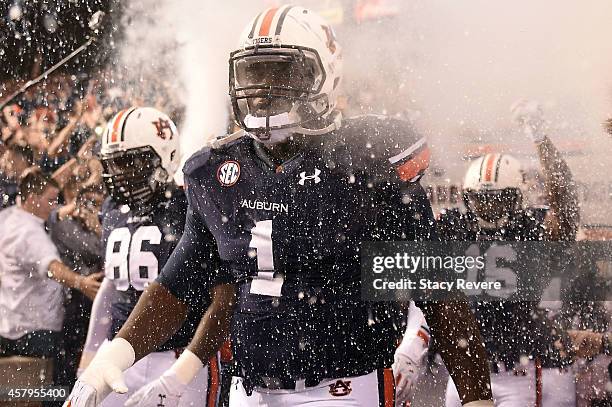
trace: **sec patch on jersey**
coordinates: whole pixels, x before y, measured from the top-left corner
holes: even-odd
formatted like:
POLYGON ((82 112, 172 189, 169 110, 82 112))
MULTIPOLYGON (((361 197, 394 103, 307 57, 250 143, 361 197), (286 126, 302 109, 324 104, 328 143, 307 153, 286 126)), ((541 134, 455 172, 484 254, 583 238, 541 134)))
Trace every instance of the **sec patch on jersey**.
POLYGON ((240 177, 240 164, 236 161, 226 161, 220 165, 217 171, 217 178, 220 184, 225 187, 230 187, 236 184, 240 177))

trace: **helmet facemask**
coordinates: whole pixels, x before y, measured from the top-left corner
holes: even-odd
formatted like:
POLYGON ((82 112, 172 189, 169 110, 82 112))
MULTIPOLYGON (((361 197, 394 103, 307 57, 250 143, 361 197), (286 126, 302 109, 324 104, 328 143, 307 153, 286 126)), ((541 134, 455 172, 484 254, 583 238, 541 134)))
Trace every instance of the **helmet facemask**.
POLYGON ((319 94, 326 77, 317 50, 300 47, 272 47, 260 46, 252 49, 232 53, 230 59, 230 94, 236 121, 247 132, 263 143, 274 143, 282 141, 294 133, 303 133, 320 127, 319 121, 330 112, 329 101, 325 94, 319 94))
POLYGON ((474 214, 481 221, 483 225, 493 227, 501 227, 505 226, 514 213, 522 207, 522 194, 519 188, 506 188, 501 190, 479 190, 481 191, 467 190, 464 193, 464 202, 468 210, 474 214))
POLYGON ((168 174, 162 166, 162 160, 152 147, 146 146, 105 154, 100 158, 104 171, 102 176, 110 196, 115 203, 128 205, 133 210, 138 211, 150 207, 160 196, 168 182, 168 174))

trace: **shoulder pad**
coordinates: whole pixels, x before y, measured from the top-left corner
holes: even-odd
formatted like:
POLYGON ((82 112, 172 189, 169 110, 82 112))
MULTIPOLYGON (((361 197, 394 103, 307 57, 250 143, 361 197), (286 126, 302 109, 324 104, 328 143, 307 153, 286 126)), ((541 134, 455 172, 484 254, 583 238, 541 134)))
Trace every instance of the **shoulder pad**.
POLYGON ((170 206, 180 205, 185 202, 186 204, 186 195, 184 190, 183 187, 177 186, 166 192, 168 194, 169 191, 170 195, 166 202, 170 204, 170 206))
POLYGON ((411 182, 418 181, 429 165, 430 153, 425 137, 421 136, 409 121, 380 115, 367 115, 347 119, 343 129, 347 144, 354 156, 359 157, 370 168, 379 168, 380 171, 396 173, 400 180, 411 182))
POLYGON ((211 147, 206 146, 194 153, 185 163, 183 169, 183 173, 187 176, 192 174, 199 168, 205 165, 209 161, 212 152, 211 147))
POLYGON ((116 209, 117 205, 113 202, 110 196, 107 196, 103 202, 100 212, 102 216, 106 215, 109 212, 115 209, 116 209))
POLYGON ((210 161, 212 157, 221 155, 243 142, 251 138, 244 137, 244 131, 238 132, 226 137, 220 138, 196 152, 185 162, 183 169, 184 176, 190 176, 197 170, 205 165, 210 161))
POLYGON ((180 187, 177 187, 168 192, 172 194, 167 199, 161 202, 158 206, 158 208, 161 208, 164 215, 164 219, 168 219, 173 222, 178 219, 183 220, 186 213, 187 207, 187 198, 184 190, 180 187))

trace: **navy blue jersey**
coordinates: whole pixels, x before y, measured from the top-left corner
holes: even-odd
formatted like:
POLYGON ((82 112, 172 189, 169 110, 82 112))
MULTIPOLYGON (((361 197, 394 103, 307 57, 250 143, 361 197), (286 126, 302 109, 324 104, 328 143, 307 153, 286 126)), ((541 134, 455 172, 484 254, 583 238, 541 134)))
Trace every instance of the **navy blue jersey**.
MULTIPOLYGON (((478 301, 471 304, 480 328, 490 360, 503 363, 509 368, 519 363, 522 356, 539 357, 545 367, 558 367, 570 362, 568 358, 561 356, 554 343, 569 343, 568 339, 562 335, 561 331, 547 316, 545 310, 539 308, 536 301, 513 301, 509 299, 502 301, 478 301)), ((542 241, 545 237, 544 221, 546 210, 542 208, 528 208, 514 213, 503 228, 486 229, 480 227, 474 214, 470 212, 461 212, 457 209, 443 210, 437 223, 441 240, 461 241, 542 241)), ((504 252, 497 252, 495 257, 504 258, 504 252)), ((509 258, 513 253, 506 253, 509 258)))
MULTIPOLYGON (((108 198, 103 206, 102 219, 102 236, 105 253, 105 277, 113 281, 117 294, 112 305, 112 318, 109 339, 115 336, 127 319, 147 285, 156 279, 160 271, 167 261, 182 236, 185 223, 187 205, 183 191, 179 189, 172 189, 170 197, 155 205, 151 211, 143 214, 132 211, 126 206, 117 206, 108 198)), ((177 333, 158 349, 160 351, 184 347, 188 344, 208 304, 208 298, 203 296, 200 303, 193 303, 189 311, 187 321, 177 333)))
MULTIPOLYGON (((238 285, 238 302, 232 325, 232 346, 241 374, 260 386, 303 378, 309 384, 321 379, 363 374, 391 364, 396 343, 402 333, 396 304, 363 302, 360 293, 360 244, 367 241, 436 239, 434 220, 425 192, 417 181, 427 166, 430 153, 426 144, 407 122, 374 116, 345 120, 341 129, 325 136, 311 138, 312 144, 284 163, 274 167, 267 163, 259 145, 253 139, 246 137, 218 149, 202 149, 187 162, 184 169, 189 201, 196 224, 205 226, 214 235, 223 267, 238 285)), ((187 289, 174 288, 178 296, 187 289)))

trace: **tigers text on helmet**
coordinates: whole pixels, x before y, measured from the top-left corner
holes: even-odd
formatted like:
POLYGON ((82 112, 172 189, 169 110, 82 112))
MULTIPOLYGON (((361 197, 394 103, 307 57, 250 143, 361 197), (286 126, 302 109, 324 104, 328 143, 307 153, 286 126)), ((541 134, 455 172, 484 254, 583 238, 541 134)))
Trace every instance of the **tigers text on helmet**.
POLYGON ((477 216, 485 227, 502 227, 513 213, 522 208, 522 195, 521 188, 524 183, 524 173, 520 162, 512 156, 505 154, 486 154, 472 162, 465 176, 463 187, 463 195, 466 208, 477 216))
POLYGON ((265 10, 248 24, 241 36, 238 49, 230 53, 229 68, 229 90, 236 122, 248 133, 263 142, 277 142, 283 140, 293 133, 316 135, 328 133, 339 126, 339 114, 335 111, 342 75, 342 52, 332 28, 319 16, 311 11, 301 7, 287 5, 265 10))
POLYGON ((103 135, 102 146, 100 156, 103 167, 103 178, 110 195, 115 202, 129 205, 131 209, 138 210, 150 202, 163 191, 165 186, 173 182, 173 177, 179 165, 180 158, 178 133, 175 125, 167 115, 153 108, 147 107, 138 108, 133 107, 119 112, 110 120, 103 135))

